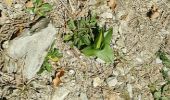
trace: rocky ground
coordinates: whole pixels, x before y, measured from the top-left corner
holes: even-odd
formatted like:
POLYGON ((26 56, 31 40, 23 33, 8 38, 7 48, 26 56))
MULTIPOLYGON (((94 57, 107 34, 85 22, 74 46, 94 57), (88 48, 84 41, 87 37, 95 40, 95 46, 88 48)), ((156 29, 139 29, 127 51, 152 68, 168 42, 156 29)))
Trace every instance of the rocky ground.
MULTIPOLYGON (((21 33, 25 33, 29 24, 35 22, 36 17, 25 12, 26 6, 25 4, 27 0, 20 0, 16 1, 12 0, 10 5, 9 0, 2 0, 0 3, 0 41, 1 45, 0 54, 0 96, 1 94, 0 100, 154 100, 154 99, 150 91, 149 84, 154 83, 160 85, 164 83, 162 75, 160 72, 163 66, 162 61, 156 56, 157 50, 164 49, 169 55, 170 53, 170 1, 168 0, 111 0, 109 2, 102 0, 44 0, 53 5, 53 10, 46 15, 50 20, 52 27, 49 27, 48 31, 55 32, 55 35, 48 39, 55 39, 55 47, 59 49, 63 54, 63 56, 57 63, 53 63, 53 72, 44 72, 40 75, 36 75, 29 79, 25 78, 24 73, 30 73, 22 71, 24 64, 30 63, 29 60, 24 60, 26 56, 22 57, 18 56, 20 59, 15 59, 8 56, 9 52, 13 52, 16 50, 11 46, 15 40, 21 37, 21 33), (111 64, 106 64, 97 59, 86 57, 75 47, 71 49, 69 43, 63 43, 63 34, 70 30, 64 25, 69 18, 76 19, 86 16, 89 10, 99 16, 100 26, 105 25, 108 27, 113 27, 113 34, 111 46, 113 48, 115 56, 115 61, 111 64), (56 71, 58 72, 62 69, 64 69, 64 74, 61 78, 61 83, 56 87, 53 86, 52 81, 56 71), (26 62, 23 64, 23 61, 28 61, 26 62), (53 30, 55 26, 55 31, 53 30)), ((22 43, 18 42, 14 47, 19 48, 24 51, 22 47, 22 43)), ((42 38, 39 37, 37 32, 37 39, 42 39, 47 36, 40 34, 42 38)), ((32 50, 30 45, 27 45, 26 50, 32 50)), ((35 53, 28 54, 34 59, 35 53)), ((42 46, 37 47, 32 47, 36 50, 42 46)), ((51 42, 43 49, 43 50, 47 48, 51 42)), ((18 53, 22 55, 22 52, 18 53)), ((36 68, 32 70, 36 70, 36 68)), ((25 74, 29 77, 29 75, 25 74)))

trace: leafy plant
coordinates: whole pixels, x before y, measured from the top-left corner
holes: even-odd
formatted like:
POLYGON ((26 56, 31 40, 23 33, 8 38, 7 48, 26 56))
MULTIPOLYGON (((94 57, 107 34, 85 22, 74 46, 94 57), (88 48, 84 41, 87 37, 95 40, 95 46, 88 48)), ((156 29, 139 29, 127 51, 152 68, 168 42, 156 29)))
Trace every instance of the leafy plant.
POLYGON ((47 70, 45 71, 51 72, 52 68, 52 66, 50 62, 50 61, 55 62, 56 62, 63 56, 62 53, 61 54, 57 48, 53 48, 51 47, 46 57, 45 58, 45 59, 38 73, 39 74, 40 74, 44 71, 47 70))
POLYGON ((66 35, 65 34, 64 41, 71 41, 75 47, 76 46, 79 50, 80 49, 82 53, 83 53, 87 56, 95 56, 105 61, 106 62, 113 62, 114 59, 113 55, 113 51, 111 47, 110 48, 110 43, 112 36, 112 29, 110 29, 106 31, 103 27, 99 27, 97 24, 97 20, 96 16, 93 16, 89 15, 88 17, 82 18, 79 20, 72 20, 72 19, 67 22, 68 26, 71 31, 71 33, 66 35))
POLYGON ((51 11, 52 9, 52 5, 51 5, 48 3, 44 3, 43 0, 32 0, 33 4, 33 7, 28 7, 27 10, 30 14, 36 14, 40 16, 45 16, 47 12, 51 11))
POLYGON ((158 88, 157 89, 155 84, 152 84, 148 87, 150 87, 151 93, 152 93, 155 100, 170 100, 170 77, 168 73, 169 71, 170 73, 170 61, 168 57, 167 57, 168 55, 164 52, 160 50, 157 52, 157 56, 161 59, 164 66, 163 67, 161 71, 163 77, 165 81, 165 83, 158 88))

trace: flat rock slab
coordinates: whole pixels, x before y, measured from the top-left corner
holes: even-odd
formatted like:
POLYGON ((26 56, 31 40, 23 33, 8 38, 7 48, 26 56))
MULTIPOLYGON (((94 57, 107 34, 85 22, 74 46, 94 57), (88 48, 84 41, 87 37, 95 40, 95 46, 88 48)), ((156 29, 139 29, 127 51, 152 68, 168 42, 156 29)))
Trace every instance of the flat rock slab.
MULTIPOLYGON (((49 48, 53 42, 55 38, 56 33, 56 29, 51 25, 53 24, 49 24, 48 27, 45 28, 38 32, 33 34, 34 35, 27 35, 19 37, 16 38, 11 41, 10 40, 9 47, 7 49, 7 53, 11 58, 15 60, 19 60, 22 59, 22 61, 24 64, 22 65, 23 69, 23 76, 24 74, 25 78, 30 79, 34 77, 39 70, 43 62, 49 48)), ((12 67, 14 67, 12 60, 11 62, 10 60, 9 65, 10 65, 8 69, 12 69, 12 67)), ((17 65, 17 69, 19 66, 20 65, 17 65)), ((29 34, 29 31, 28 33, 25 34, 29 34)))

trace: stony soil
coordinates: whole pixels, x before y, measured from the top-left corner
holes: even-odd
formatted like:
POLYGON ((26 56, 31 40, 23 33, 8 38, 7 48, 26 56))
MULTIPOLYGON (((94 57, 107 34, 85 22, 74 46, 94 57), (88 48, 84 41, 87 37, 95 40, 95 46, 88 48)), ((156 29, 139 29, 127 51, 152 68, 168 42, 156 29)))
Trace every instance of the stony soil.
MULTIPOLYGON (((161 84, 164 82, 160 71, 163 66, 160 59, 156 57, 156 53, 159 49, 163 49, 170 54, 170 0, 117 0, 117 5, 115 9, 110 9, 106 1, 99 0, 45 0, 54 5, 54 9, 48 15, 52 23, 58 31, 56 37, 56 42, 55 46, 63 53, 63 56, 59 62, 53 64, 54 71, 50 73, 45 72, 41 75, 36 75, 33 79, 25 81, 20 73, 15 72, 11 73, 7 73, 4 67, 8 62, 4 60, 5 52, 2 48, 0 51, 0 91, 0 100, 154 100, 149 88, 148 85, 152 83, 161 84), (111 45, 115 53, 115 63, 111 64, 105 64, 93 58, 89 58, 80 53, 80 51, 75 48, 71 48, 69 43, 63 43, 63 34, 69 30, 65 26, 65 22, 70 18, 76 19, 87 15, 89 10, 95 13, 99 16, 100 25, 105 25, 108 27, 113 27, 113 37, 111 45), (57 87, 53 87, 52 82, 52 78, 54 75, 55 71, 60 69, 64 67, 65 73, 63 77, 61 77, 62 83, 57 87), (160 14, 155 19, 154 16, 147 16, 147 14, 152 8, 152 6, 156 7, 156 11, 160 14), (70 3, 66 2, 70 1, 70 3)), ((24 12, 25 0, 19 0, 10 7, 7 6, 3 0, 0 4, 0 9, 7 15, 6 17, 0 16, 0 37, 1 46, 6 41, 10 40, 13 34, 15 34, 21 24, 25 28, 27 24, 35 20, 31 20, 32 16, 24 12), (21 15, 27 15, 28 17, 21 17, 21 15)))

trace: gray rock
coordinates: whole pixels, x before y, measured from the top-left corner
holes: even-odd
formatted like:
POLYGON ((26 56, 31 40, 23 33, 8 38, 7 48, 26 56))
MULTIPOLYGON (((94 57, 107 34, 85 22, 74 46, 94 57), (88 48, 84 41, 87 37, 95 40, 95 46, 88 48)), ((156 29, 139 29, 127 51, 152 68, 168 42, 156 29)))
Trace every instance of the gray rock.
POLYGON ((116 86, 116 85, 118 82, 116 77, 109 77, 106 81, 109 86, 109 87, 113 87, 116 86))
POLYGON ((57 88, 54 93, 52 99, 53 100, 64 100, 69 93, 70 93, 70 91, 63 87, 59 87, 61 88, 57 88))
MULTIPOLYGON (((24 35, 20 37, 15 38, 14 40, 10 41, 9 46, 9 48, 7 48, 7 52, 9 56, 13 59, 18 60, 22 59, 23 63, 24 63, 22 67, 23 67, 23 72, 24 76, 28 79, 30 79, 35 76, 35 75, 39 70, 42 64, 47 53, 48 49, 51 45, 55 38, 56 32, 55 28, 51 25, 53 24, 49 24, 47 28, 45 28, 38 32, 32 35, 24 35)), ((10 65, 11 63, 11 67, 13 67, 12 64, 14 62, 9 62, 10 65)), ((20 66, 19 64, 18 67, 20 66)))
POLYGON ((81 93, 80 95, 80 99, 83 100, 88 100, 87 95, 86 93, 81 93))

